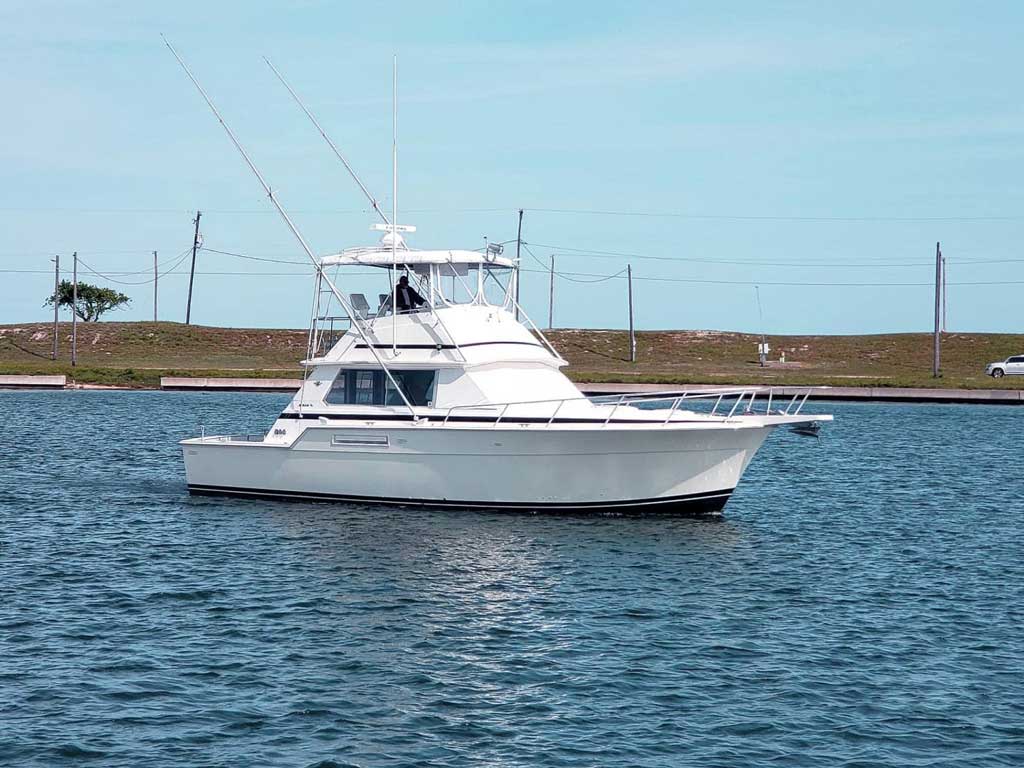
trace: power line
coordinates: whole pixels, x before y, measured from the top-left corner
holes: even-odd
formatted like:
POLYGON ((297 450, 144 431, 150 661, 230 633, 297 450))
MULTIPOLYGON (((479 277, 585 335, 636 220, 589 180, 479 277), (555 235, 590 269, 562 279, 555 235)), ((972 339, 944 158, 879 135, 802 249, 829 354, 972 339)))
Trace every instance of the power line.
MULTIPOLYGON (((834 263, 812 262, 773 262, 757 260, 747 260, 673 256, 660 256, 623 252, 578 248, 538 243, 529 243, 540 248, 550 249, 556 254, 597 257, 602 258, 622 258, 674 262, 688 262, 712 264, 776 267, 841 268, 909 267, 924 266, 933 266, 931 261, 894 263, 882 261, 874 262, 854 262, 834 263)), ((977 259, 957 257, 958 263, 977 264, 1024 263, 1024 258, 977 259)))
MULTIPOLYGON (((633 279, 652 282, 709 284, 753 286, 762 285, 797 287, 933 287, 933 282, 809 282, 787 281, 744 281, 691 278, 641 277, 634 274, 633 279)), ((951 282, 947 285, 954 286, 1016 285, 1024 284, 1024 280, 1014 281, 997 280, 999 281, 973 281, 951 282)), ((568 273, 556 272, 555 274, 561 277, 568 275, 610 278, 621 277, 621 272, 617 275, 605 275, 575 272, 568 273)), ((521 271, 549 275, 550 269, 524 269, 521 271)))
MULTIPOLYGON (((911 287, 932 286, 932 282, 830 282, 808 281, 744 281, 695 278, 641 277, 634 274, 632 279, 653 282, 722 285, 732 285, 753 286, 764 285, 794 287, 911 287)), ((621 277, 623 270, 614 275, 582 272, 554 272, 554 274, 564 279, 573 280, 567 276, 600 278, 593 283, 621 277)), ((524 242, 523 247, 527 252, 542 268, 541 270, 522 269, 522 271, 548 275, 552 271, 524 242)), ((1024 281, 978 281, 950 283, 950 286, 1024 284, 1024 281)))
POLYGON ((308 260, 299 261, 295 260, 285 260, 254 256, 245 254, 220 250, 211 248, 205 246, 201 249, 208 252, 256 261, 273 263, 305 265, 308 266, 308 260))
MULTIPOLYGON (((735 280, 700 278, 645 277, 634 275, 634 279, 648 282, 750 286, 765 285, 787 287, 922 287, 931 286, 932 282, 854 281, 795 281, 735 280)), ((555 276, 570 282, 588 284, 598 283, 622 278, 627 269, 611 274, 572 271, 554 271, 555 276)), ((101 278, 120 285, 146 285, 154 282, 154 278, 141 281, 127 281, 114 278, 138 274, 149 270, 100 272, 79 257, 79 261, 87 271, 101 278)), ((287 272, 202 271, 195 274, 214 276, 269 277, 309 276, 308 270, 287 272)), ((306 262, 252 256, 218 249, 203 248, 209 252, 255 261, 303 266, 306 262)), ((163 262, 174 262, 165 270, 157 276, 174 276, 188 274, 184 272, 174 272, 191 250, 191 246, 177 256, 163 262)), ((1021 285, 1024 281, 983 280, 948 283, 955 286, 1021 285)), ((551 270, 524 241, 522 247, 542 269, 521 269, 526 273, 550 274, 551 270)), ((591 253, 582 249, 562 248, 583 255, 596 255, 635 258, 644 258, 644 255, 605 251, 591 253)), ((50 274, 50 270, 0 269, 0 273, 13 274, 50 274)), ((370 276, 379 274, 375 271, 347 273, 352 276, 370 276)), ((992 263, 1018 262, 1022 259, 991 260, 992 263)), ((966 263, 989 263, 984 260, 966 263)), ((659 260, 663 257, 651 257, 659 260)))
MULTIPOLYGON (((791 287, 933 287, 933 282, 810 282, 788 281, 744 281, 691 278, 643 277, 634 274, 633 279, 650 282, 731 285, 749 286, 764 285, 791 287)), ((231 271, 197 271, 196 275, 254 277, 309 277, 309 272, 253 272, 231 271)), ((623 279, 623 272, 610 275, 581 272, 567 272, 555 271, 556 276, 567 280, 573 277, 588 277, 597 279, 593 281, 576 280, 576 282, 602 282, 613 279, 623 279)), ((983 286, 1024 285, 1024 280, 992 280, 990 281, 965 281, 949 282, 948 286, 983 286)), ((0 269, 0 273, 36 274, 51 275, 53 270, 18 270, 0 269)), ((524 269, 523 272, 548 275, 549 269, 524 269)), ((162 272, 159 277, 172 276, 187 276, 188 272, 162 272)), ((348 274, 352 276, 378 276, 378 272, 353 272, 348 274)), ((110 279, 107 274, 117 274, 92 272, 103 279, 110 279)), ((125 283, 132 285, 143 285, 153 282, 150 280, 137 283, 125 283)))
MULTIPOLYGON (((650 211, 545 207, 523 207, 524 211, 555 214, 700 220, 842 223, 989 222, 1007 222, 1024 221, 1024 216, 1014 215, 952 216, 807 216, 730 213, 711 214, 674 211, 650 211)), ((45 213, 88 213, 115 214, 138 213, 173 214, 192 213, 189 208, 147 207, 15 207, 0 207, 0 213, 40 212, 45 213)), ((440 213, 514 213, 520 209, 516 206, 445 208, 418 208, 408 209, 409 214, 440 213)), ((296 209, 293 213, 308 215, 369 215, 371 210, 363 208, 346 209, 296 209)), ((265 208, 255 209, 228 208, 224 209, 208 209, 208 213, 225 215, 274 214, 274 210, 265 208)))
MULTIPOLYGON (((751 259, 724 259, 680 256, 658 256, 647 254, 579 248, 542 243, 528 243, 536 247, 548 249, 555 253, 568 256, 629 259, 747 266, 829 268, 864 267, 901 267, 932 266, 930 261, 890 263, 880 256, 877 261, 867 260, 862 256, 860 261, 846 263, 824 262, 770 262, 751 259)), ((270 254, 261 256, 225 251, 202 246, 203 251, 257 261, 286 264, 305 264, 308 262, 273 258, 270 254)), ((967 256, 956 256, 956 263, 970 265, 1024 263, 1024 258, 978 258, 967 256)), ((152 250, 138 249, 93 251, 92 256, 101 256, 113 254, 150 254, 152 250)), ((0 256, 22 256, 29 258, 52 255, 53 251, 17 252, 0 252, 0 256)), ((107 273, 119 275, 148 274, 152 269, 129 271, 112 271, 107 273)), ((168 257, 160 262, 162 266, 178 257, 168 257)), ((506 245, 517 241, 513 238, 496 244, 506 245)), ((464 249, 482 253, 483 247, 464 249)), ((88 251, 79 251, 80 256, 84 253, 89 256, 88 251)), ((35 270, 20 270, 31 274, 35 270)), ((8 268, 7 272, 17 272, 8 268)))
POLYGON ((583 215, 690 219, 697 220, 756 221, 865 223, 886 222, 995 222, 1024 220, 1023 216, 922 216, 918 217, 854 216, 794 216, 727 214, 697 214, 677 212, 623 211, 556 208, 524 208, 531 212, 583 215))
MULTIPOLYGON (((170 208, 144 207, 138 208, 116 207, 107 208, 45 207, 0 207, 0 213, 58 213, 113 214, 145 213, 178 215, 186 213, 191 214, 193 210, 185 208, 170 208)), ((446 213, 500 213, 518 210, 518 208, 493 207, 495 208, 419 208, 407 210, 411 214, 446 213)), ((307 215, 366 215, 371 213, 370 209, 296 209, 293 213, 307 215)), ((275 214, 273 209, 211 209, 204 209, 204 213, 226 215, 254 215, 275 214)))
MULTIPOLYGON (((78 261, 86 270, 95 275, 112 283, 123 285, 147 285, 152 283, 158 278, 156 277, 141 281, 126 281, 111 277, 110 275, 97 271, 79 257, 78 261)), ((163 273, 158 272, 158 276, 161 274, 165 275, 172 274, 172 270, 181 264, 191 250, 191 245, 179 255, 171 266, 163 273)), ((124 272, 115 274, 126 275, 139 274, 139 272, 124 272)))
POLYGON ((581 283, 590 284, 604 282, 613 279, 618 278, 627 273, 627 268, 624 268, 617 273, 610 275, 599 277, 595 277, 595 279, 580 279, 568 276, 574 273, 555 272, 556 275, 563 279, 576 283, 581 283))
MULTIPOLYGON (((554 270, 552 261, 552 266, 544 270, 545 273, 554 274, 567 281, 578 283, 597 283, 604 282, 619 277, 628 270, 624 268, 614 275, 588 275, 588 277, 593 277, 597 279, 588 279, 584 280, 568 276, 575 273, 566 273, 554 270)), ((526 242, 522 242, 522 248, 539 264, 544 267, 544 262, 535 255, 526 242)), ((528 272, 533 270, 521 270, 528 272)))

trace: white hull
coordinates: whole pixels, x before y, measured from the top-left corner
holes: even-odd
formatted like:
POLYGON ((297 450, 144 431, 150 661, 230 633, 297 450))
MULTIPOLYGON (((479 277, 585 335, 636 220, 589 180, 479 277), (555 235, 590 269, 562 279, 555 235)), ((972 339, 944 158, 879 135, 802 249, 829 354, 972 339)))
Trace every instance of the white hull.
POLYGON ((289 445, 206 437, 182 442, 189 490, 195 493, 344 500, 430 506, 565 511, 672 511, 709 512, 721 510, 749 462, 775 424, 709 425, 705 428, 642 425, 556 428, 535 425, 463 426, 402 423, 384 426, 310 425, 289 445))

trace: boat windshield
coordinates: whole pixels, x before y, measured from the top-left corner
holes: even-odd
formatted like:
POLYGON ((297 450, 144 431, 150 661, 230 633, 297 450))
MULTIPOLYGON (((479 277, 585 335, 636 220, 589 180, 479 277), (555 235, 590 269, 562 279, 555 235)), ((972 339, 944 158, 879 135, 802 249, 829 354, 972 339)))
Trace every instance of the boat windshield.
POLYGON ((418 265, 412 268, 382 269, 375 317, 389 315, 396 306, 399 313, 426 311, 456 305, 481 305, 511 308, 514 297, 514 268, 483 264, 462 265, 447 263, 434 265, 418 265))
POLYGON ((326 276, 342 290, 350 308, 343 307, 324 280, 324 276, 318 273, 314 302, 314 331, 311 337, 311 351, 322 351, 338 339, 352 320, 367 321, 399 314, 429 312, 457 305, 471 305, 499 307, 512 312, 516 306, 517 267, 515 261, 492 251, 399 251, 394 258, 389 248, 349 249, 321 260, 326 276), (358 267, 350 272, 343 271, 340 267, 358 267), (360 290, 343 291, 351 286, 360 290))
POLYGON ((358 266, 371 268, 359 270, 357 281, 355 273, 339 273, 336 281, 349 285, 358 284, 362 291, 348 294, 352 310, 365 320, 392 314, 396 306, 399 313, 429 311, 455 305, 485 305, 511 309, 515 301, 515 262, 502 257, 489 258, 476 252, 400 252, 393 264, 390 252, 377 250, 342 254, 324 259, 322 263, 327 267, 358 266))

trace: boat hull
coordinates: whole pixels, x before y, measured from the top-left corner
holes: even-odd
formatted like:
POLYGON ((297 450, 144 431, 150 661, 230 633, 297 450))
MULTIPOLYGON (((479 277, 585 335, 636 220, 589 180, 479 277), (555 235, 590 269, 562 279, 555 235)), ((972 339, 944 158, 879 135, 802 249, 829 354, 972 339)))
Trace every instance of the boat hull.
POLYGON ((339 502, 417 507, 429 509, 485 510, 523 512, 551 512, 565 514, 660 514, 693 515, 714 514, 722 511, 731 495, 732 490, 665 498, 586 504, 528 502, 524 503, 451 501, 382 497, 371 497, 264 489, 189 485, 189 492, 195 495, 228 496, 255 499, 274 499, 294 501, 339 502))
POLYGON ((565 512, 672 513, 710 513, 722 510, 746 467, 772 427, 681 429, 670 426, 621 429, 557 429, 540 427, 478 428, 405 425, 343 427, 311 425, 290 445, 211 438, 189 440, 182 443, 189 489, 192 493, 451 508, 565 512))

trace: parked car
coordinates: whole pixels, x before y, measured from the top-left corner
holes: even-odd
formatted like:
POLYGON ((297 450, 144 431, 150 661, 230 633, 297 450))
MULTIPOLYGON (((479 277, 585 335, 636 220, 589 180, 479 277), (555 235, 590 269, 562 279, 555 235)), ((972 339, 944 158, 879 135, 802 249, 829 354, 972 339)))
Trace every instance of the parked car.
POLYGON ((990 363, 986 368, 986 374, 995 378, 999 378, 1005 375, 1012 374, 1019 374, 1024 375, 1024 355, 1016 355, 1008 358, 1004 361, 990 363))

